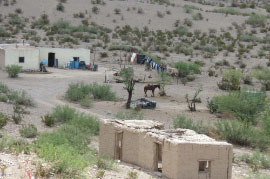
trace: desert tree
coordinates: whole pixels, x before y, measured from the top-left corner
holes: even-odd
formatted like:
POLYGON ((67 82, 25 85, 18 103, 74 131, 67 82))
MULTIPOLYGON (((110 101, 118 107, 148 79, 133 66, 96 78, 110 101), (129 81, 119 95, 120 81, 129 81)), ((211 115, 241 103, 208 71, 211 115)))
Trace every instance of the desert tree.
POLYGON ((132 67, 126 67, 128 68, 123 68, 120 72, 120 77, 122 78, 124 85, 124 89, 127 90, 128 94, 128 100, 127 98, 126 108, 128 109, 130 108, 131 98, 132 100, 132 95, 134 88, 135 84, 134 77, 134 71, 132 67))
POLYGON ((165 71, 161 71, 159 74, 159 78, 157 82, 158 83, 160 84, 160 93, 159 91, 160 96, 166 96, 165 87, 167 85, 171 83, 172 81, 172 77, 168 75, 169 74, 165 71))
POLYGON ((195 92, 192 98, 191 97, 190 99, 188 94, 185 95, 186 100, 188 104, 188 107, 190 111, 196 111, 196 103, 200 103, 201 101, 202 100, 198 97, 199 95, 202 91, 202 87, 199 87, 195 92))

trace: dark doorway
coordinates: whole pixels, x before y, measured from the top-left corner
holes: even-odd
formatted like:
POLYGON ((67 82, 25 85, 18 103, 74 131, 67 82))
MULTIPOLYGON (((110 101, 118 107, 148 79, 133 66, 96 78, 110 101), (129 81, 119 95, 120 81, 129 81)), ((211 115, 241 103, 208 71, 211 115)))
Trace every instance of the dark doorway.
POLYGON ((122 131, 120 132, 116 132, 115 135, 115 159, 117 160, 121 160, 122 158, 122 150, 123 142, 122 144, 123 137, 123 133, 122 131))
POLYGON ((54 67, 55 63, 55 53, 48 53, 48 67, 54 67))
POLYGON ((79 57, 73 57, 74 61, 79 61, 79 57))
POLYGON ((155 145, 156 149, 155 156, 155 170, 161 172, 162 172, 162 143, 158 142, 156 142, 155 145))

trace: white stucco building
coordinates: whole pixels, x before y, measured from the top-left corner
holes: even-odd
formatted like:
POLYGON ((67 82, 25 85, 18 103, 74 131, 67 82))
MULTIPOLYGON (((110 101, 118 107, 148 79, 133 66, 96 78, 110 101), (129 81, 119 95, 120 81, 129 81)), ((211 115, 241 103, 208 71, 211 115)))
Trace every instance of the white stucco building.
POLYGON ((48 64, 46 64, 50 67, 54 67, 56 64, 56 59, 58 59, 58 65, 59 67, 63 67, 63 65, 73 60, 85 61, 86 64, 90 64, 90 50, 88 49, 81 49, 83 48, 77 49, 72 49, 54 48, 39 48, 40 53, 39 58, 40 62, 42 59, 46 59, 48 60, 48 64))
POLYGON ((5 66, 12 65, 17 65, 22 66, 22 69, 25 70, 31 69, 32 70, 38 70, 39 68, 39 49, 28 45, 17 45, 12 44, 8 45, 0 45, 0 68, 4 70, 5 66))
POLYGON ((22 66, 23 70, 39 70, 39 66, 40 62, 44 59, 48 60, 47 67, 55 67, 58 60, 58 67, 61 68, 66 64, 72 60, 77 61, 85 61, 86 64, 90 64, 90 49, 69 49, 55 48, 51 48, 33 47, 27 44, 0 44, 0 68, 3 69, 7 66, 13 64, 22 66))

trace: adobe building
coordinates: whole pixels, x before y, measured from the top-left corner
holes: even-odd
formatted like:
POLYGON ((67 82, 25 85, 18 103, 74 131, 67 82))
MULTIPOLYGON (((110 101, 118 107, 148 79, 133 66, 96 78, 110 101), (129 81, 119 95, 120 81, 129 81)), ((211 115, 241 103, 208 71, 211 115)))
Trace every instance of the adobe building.
POLYGON ((7 66, 10 65, 17 65, 22 66, 22 69, 25 70, 31 69, 32 70, 39 70, 39 49, 35 47, 29 46, 31 45, 15 44, 4 44, 0 45, 0 68, 3 69, 7 66))
POLYGON ((136 165, 149 170, 162 172, 162 176, 171 179, 231 179, 232 175, 232 145, 225 142, 219 142, 205 135, 199 134, 191 130, 186 129, 164 130, 164 125, 157 122, 146 120, 129 120, 125 121, 117 120, 101 120, 100 123, 99 150, 99 155, 104 156, 109 156, 117 160, 119 160, 136 165))
POLYGON ((59 67, 63 67, 63 66, 71 61, 85 61, 86 64, 90 64, 90 50, 88 49, 79 48, 77 49, 59 48, 44 48, 42 47, 38 49, 40 50, 39 61, 46 59, 48 60, 47 66, 50 67, 55 67, 56 65, 56 58, 58 61, 58 65, 59 67))
POLYGON ((48 63, 47 64, 48 67, 56 67, 56 60, 58 63, 58 67, 61 68, 66 64, 72 61, 85 61, 86 64, 90 64, 90 49, 81 49, 83 48, 75 49, 52 48, 33 47, 28 44, 0 44, 0 69, 4 69, 7 65, 17 65, 22 66, 22 70, 39 70, 39 65, 42 60, 46 59, 48 63))

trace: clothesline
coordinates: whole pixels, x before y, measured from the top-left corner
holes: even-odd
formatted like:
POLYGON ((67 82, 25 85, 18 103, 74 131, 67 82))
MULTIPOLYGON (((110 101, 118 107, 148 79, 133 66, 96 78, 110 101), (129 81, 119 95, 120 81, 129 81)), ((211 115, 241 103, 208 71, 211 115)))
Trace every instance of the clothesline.
MULTIPOLYGON (((145 61, 145 57, 142 62, 141 60, 139 64, 144 64, 146 60, 146 63, 150 65, 150 68, 157 70, 158 73, 162 71, 167 71, 169 73, 173 73, 174 71, 174 69, 169 67, 167 69, 166 65, 160 65, 155 62, 149 57, 147 57, 145 61)), ((131 57, 131 62, 134 63, 137 59, 138 61, 137 57, 140 56, 135 53, 133 53, 131 57)))

